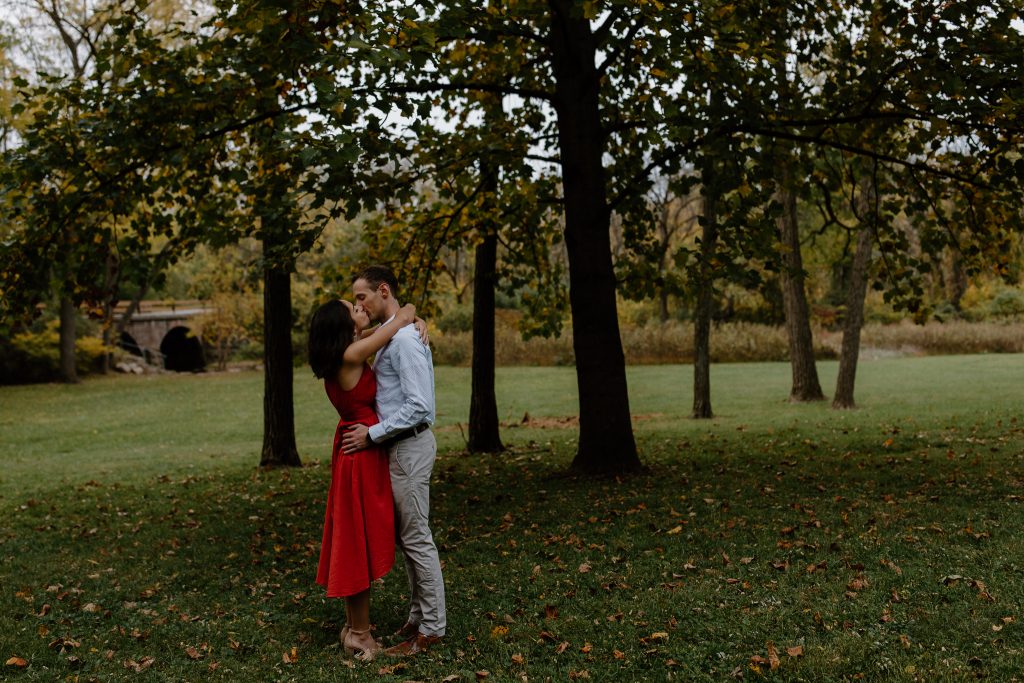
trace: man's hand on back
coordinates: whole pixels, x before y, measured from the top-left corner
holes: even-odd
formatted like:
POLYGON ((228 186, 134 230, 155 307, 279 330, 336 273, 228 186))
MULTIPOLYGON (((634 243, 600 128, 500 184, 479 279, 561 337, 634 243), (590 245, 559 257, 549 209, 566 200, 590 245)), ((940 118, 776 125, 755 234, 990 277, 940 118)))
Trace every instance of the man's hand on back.
POLYGON ((342 451, 346 454, 350 454, 363 449, 367 448, 370 443, 368 435, 368 428, 364 425, 358 424, 351 427, 347 428, 343 435, 342 442, 342 451))

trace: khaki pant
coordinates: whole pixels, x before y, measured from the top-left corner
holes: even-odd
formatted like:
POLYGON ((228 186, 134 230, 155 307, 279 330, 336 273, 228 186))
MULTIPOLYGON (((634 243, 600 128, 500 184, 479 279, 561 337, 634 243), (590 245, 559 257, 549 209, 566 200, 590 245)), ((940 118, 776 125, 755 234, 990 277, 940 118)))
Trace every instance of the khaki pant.
POLYGON ((430 636, 444 636, 446 627, 445 593, 439 557, 428 523, 429 511, 429 489, 432 470, 436 455, 436 440, 431 431, 427 430, 417 435, 398 442, 389 448, 390 475, 395 506, 396 544, 403 551, 411 596, 409 622, 419 623, 420 633, 430 636))

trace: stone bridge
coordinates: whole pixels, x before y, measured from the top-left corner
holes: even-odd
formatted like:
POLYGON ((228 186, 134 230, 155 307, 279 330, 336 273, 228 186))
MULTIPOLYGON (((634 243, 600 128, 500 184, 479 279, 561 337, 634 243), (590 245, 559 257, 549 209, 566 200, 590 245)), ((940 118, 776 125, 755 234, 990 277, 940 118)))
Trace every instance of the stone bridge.
MULTIPOLYGON (((206 367, 202 342, 189 326, 190 320, 211 311, 199 301, 142 301, 118 341, 118 346, 135 355, 143 357, 149 363, 178 371, 196 371, 206 367)), ((128 305, 123 304, 114 309, 114 319, 117 324, 122 320, 128 305)))

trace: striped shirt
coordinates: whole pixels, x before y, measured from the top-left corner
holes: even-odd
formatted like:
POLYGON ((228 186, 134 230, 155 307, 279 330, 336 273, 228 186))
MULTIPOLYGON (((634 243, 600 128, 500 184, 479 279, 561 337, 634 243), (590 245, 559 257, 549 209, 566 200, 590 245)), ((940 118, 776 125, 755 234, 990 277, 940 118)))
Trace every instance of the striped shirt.
POLYGON ((373 366, 377 381, 376 410, 380 422, 369 429, 369 437, 374 443, 379 443, 403 431, 423 423, 433 424, 435 417, 434 375, 430 348, 421 342, 415 326, 411 324, 400 329, 387 345, 379 351, 373 366))

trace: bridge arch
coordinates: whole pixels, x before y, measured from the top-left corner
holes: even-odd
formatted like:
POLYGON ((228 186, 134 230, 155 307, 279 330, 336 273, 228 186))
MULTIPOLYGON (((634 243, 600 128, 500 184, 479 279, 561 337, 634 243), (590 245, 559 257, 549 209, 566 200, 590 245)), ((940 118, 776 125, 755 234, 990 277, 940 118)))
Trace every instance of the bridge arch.
POLYGON ((165 369, 182 372, 190 372, 203 370, 206 364, 202 344, 199 338, 187 327, 179 325, 171 328, 164 337, 160 344, 160 352, 163 357, 165 369))

